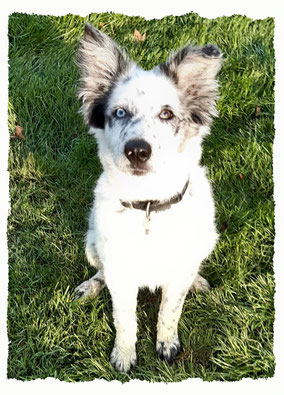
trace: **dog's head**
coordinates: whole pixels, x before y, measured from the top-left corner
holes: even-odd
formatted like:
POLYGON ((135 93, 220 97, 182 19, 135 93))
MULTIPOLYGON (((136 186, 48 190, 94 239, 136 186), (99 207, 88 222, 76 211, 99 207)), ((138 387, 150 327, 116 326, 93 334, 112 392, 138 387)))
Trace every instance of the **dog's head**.
POLYGON ((202 131, 207 130, 213 116, 217 115, 215 107, 218 86, 215 78, 221 66, 221 54, 218 48, 212 45, 201 47, 187 46, 164 63, 149 71, 142 70, 135 62, 131 61, 112 39, 87 23, 85 33, 80 45, 78 60, 81 73, 79 96, 82 100, 82 111, 84 119, 98 139, 100 158, 106 169, 114 168, 120 172, 134 176, 166 172, 178 163, 182 163, 181 158, 186 150, 187 142, 202 131))

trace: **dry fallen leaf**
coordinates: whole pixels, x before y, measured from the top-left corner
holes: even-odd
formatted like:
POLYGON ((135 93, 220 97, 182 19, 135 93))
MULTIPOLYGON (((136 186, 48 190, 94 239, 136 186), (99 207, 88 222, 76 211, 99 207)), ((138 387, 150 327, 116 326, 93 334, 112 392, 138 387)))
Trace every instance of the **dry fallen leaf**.
POLYGON ((104 25, 103 22, 99 22, 99 26, 100 30, 104 25))
POLYGON ((136 28, 134 31, 134 40, 136 43, 145 41, 146 37, 146 31, 142 36, 141 34, 136 28))
POLYGON ((261 110, 260 106, 256 106, 255 115, 255 117, 258 117, 260 114, 261 110))
POLYGON ((13 134, 11 137, 11 139, 17 139, 15 138, 21 139, 25 139, 25 138, 22 133, 23 129, 24 128, 18 125, 15 128, 14 136, 13 134))
POLYGON ((178 358, 179 360, 186 361, 190 355, 190 350, 191 350, 189 346, 188 348, 187 348, 182 352, 180 354, 178 358))
POLYGON ((221 230, 222 232, 226 230, 228 226, 227 222, 223 222, 220 228, 220 232, 221 230))
POLYGON ((240 173, 239 176, 242 181, 244 177, 242 173, 240 173))

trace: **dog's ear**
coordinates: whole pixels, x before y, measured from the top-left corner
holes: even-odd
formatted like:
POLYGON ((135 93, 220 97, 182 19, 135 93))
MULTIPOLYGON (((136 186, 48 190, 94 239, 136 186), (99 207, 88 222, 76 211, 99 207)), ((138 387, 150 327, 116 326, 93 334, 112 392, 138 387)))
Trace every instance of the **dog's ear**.
POLYGON ((213 45, 208 45, 204 47, 197 47, 187 46, 180 51, 164 63, 159 66, 161 71, 174 81, 181 93, 182 101, 185 105, 193 122, 199 124, 210 124, 212 116, 217 116, 216 105, 218 86, 217 82, 215 78, 221 67, 222 59, 222 55, 219 49, 213 45))
POLYGON ((85 24, 85 33, 80 42, 77 59, 77 63, 80 69, 81 78, 78 95, 82 102, 81 112, 82 112, 86 123, 91 126, 102 129, 104 128, 104 111, 107 100, 112 88, 119 78, 120 78, 130 70, 134 63, 129 61, 123 50, 119 48, 115 42, 109 37, 89 24, 85 24))

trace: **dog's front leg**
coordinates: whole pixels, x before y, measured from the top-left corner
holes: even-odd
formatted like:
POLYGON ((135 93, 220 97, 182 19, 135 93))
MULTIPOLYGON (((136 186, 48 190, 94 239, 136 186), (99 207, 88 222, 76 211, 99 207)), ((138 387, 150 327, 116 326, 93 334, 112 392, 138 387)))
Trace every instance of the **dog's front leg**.
POLYGON ((137 297, 138 289, 129 291, 123 289, 117 290, 110 288, 110 292, 112 297, 114 325, 116 330, 116 337, 114 347, 112 351, 110 361, 117 370, 121 372, 125 372, 129 371, 131 367, 135 365, 136 361, 136 351, 135 347, 136 343, 136 336, 137 328, 136 313, 137 297))
POLYGON ((170 284, 162 287, 162 298, 158 317, 156 350, 159 357, 170 363, 172 363, 174 359, 180 351, 181 348, 178 336, 178 323, 181 313, 183 305, 188 289, 188 287, 181 287, 177 284, 170 284))

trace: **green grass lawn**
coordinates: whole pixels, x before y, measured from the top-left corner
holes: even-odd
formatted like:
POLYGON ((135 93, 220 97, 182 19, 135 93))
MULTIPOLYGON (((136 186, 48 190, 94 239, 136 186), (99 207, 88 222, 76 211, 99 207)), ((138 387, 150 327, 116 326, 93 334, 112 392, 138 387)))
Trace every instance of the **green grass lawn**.
POLYGON ((70 15, 62 17, 29 15, 15 13, 9 17, 9 129, 12 137, 16 125, 22 126, 25 139, 11 138, 9 160, 11 208, 8 223, 9 276, 8 327, 9 344, 8 377, 23 380, 51 377, 66 381, 88 381, 97 378, 125 381, 132 379, 174 382, 194 377, 206 380, 238 380, 245 377, 266 378, 274 375, 273 336, 274 310, 274 277, 273 273, 274 213, 272 161, 274 102, 274 52, 273 45, 274 19, 252 20, 242 16, 222 17, 212 20, 202 18, 192 13, 181 16, 147 21, 143 18, 112 14, 92 14, 87 18, 70 15), (97 298, 80 303, 72 303, 74 288, 93 273, 84 255, 84 237, 87 227, 87 216, 92 200, 94 184, 101 170, 94 139, 89 135, 78 112, 79 106, 75 95, 79 73, 73 61, 86 19, 114 38, 142 67, 149 69, 166 58, 168 52, 189 42, 201 45, 211 43, 218 45, 224 54, 225 61, 220 76, 220 99, 218 106, 220 117, 214 121, 211 135, 204 143, 203 163, 208 167, 217 207, 216 222, 221 235, 219 243, 204 268, 204 275, 213 287, 209 294, 188 294, 179 325, 183 351, 175 363, 170 366, 155 356, 155 331, 160 295, 144 291, 139 294, 138 315, 138 365, 128 374, 119 374, 108 362, 114 339, 111 299, 106 288, 97 298), (136 44, 133 40, 134 29, 146 34, 146 41, 136 44))

